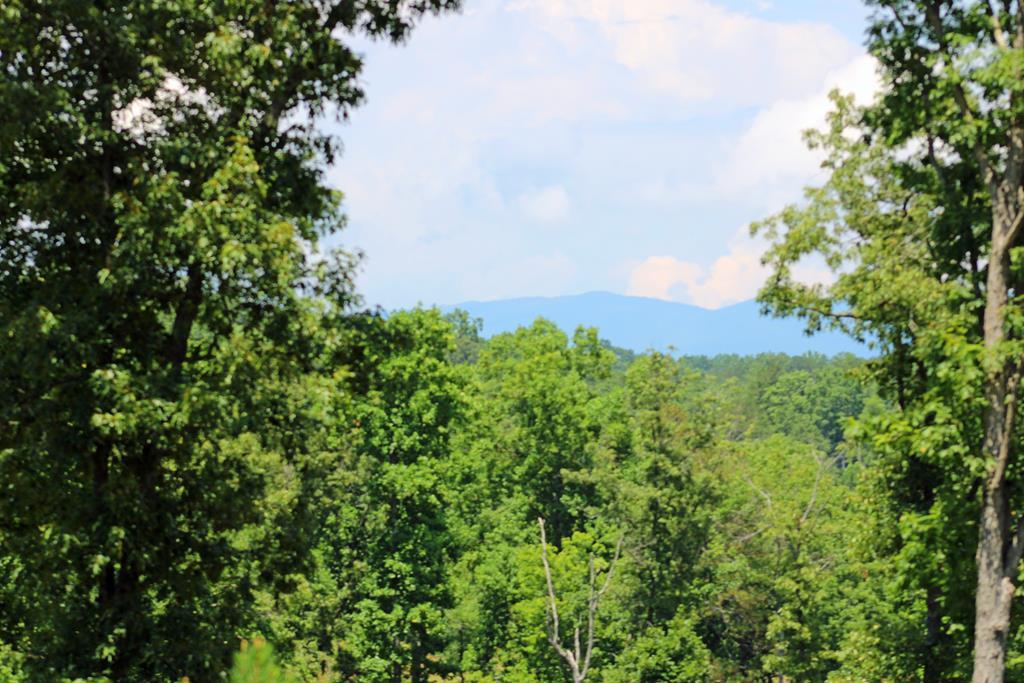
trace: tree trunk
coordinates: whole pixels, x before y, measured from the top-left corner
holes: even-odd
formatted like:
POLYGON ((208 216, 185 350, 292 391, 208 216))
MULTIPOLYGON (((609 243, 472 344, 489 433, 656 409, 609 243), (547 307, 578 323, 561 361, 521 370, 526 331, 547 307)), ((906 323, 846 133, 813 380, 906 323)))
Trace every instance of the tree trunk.
POLYGON ((413 641, 410 678, 411 683, 426 683, 427 680, 425 663, 426 633, 421 623, 414 626, 412 636, 413 641))
POLYGON ((941 593, 937 587, 929 585, 926 590, 926 607, 927 611, 926 624, 925 659, 922 683, 941 683, 943 667, 940 659, 942 642, 942 612, 940 602, 941 593))
MULTIPOLYGON (((402 664, 397 658, 392 664, 391 671, 391 679, 390 683, 402 683, 402 675, 403 671, 402 664)), ((402 650, 401 642, 397 636, 393 640, 393 653, 396 654, 402 650)))
POLYGON ((1008 534, 1008 518, 1002 488, 992 491, 987 491, 982 510, 977 554, 978 582, 976 594, 975 653, 973 683, 1002 683, 1004 679, 1006 652, 1006 641, 1010 623, 1011 604, 1015 589, 1013 580, 1005 568, 1004 548, 1008 534))
POLYGON ((993 193, 993 230, 987 277, 986 305, 984 315, 985 376, 984 449, 988 467, 980 513, 978 546, 976 554, 977 576, 973 683, 1003 683, 1005 674, 1006 644, 1010 624, 1012 599, 1016 589, 1017 569, 1020 559, 1020 541, 1011 518, 1006 475, 1012 453, 1019 364, 1003 360, 1001 347, 1004 340, 1006 307, 1009 299, 1010 273, 1009 251, 1014 242, 1021 208, 1017 196, 1018 188, 1011 184, 1011 189, 993 193))

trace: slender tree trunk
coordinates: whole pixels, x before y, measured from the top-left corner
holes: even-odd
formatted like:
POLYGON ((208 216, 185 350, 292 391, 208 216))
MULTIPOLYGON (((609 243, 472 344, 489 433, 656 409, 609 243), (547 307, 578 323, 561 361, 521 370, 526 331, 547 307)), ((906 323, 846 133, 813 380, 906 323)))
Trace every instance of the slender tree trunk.
POLYGON ((1010 625, 1012 600, 1016 589, 1017 569, 1020 559, 1021 541, 1010 514, 1007 472, 1012 454, 1016 401, 1020 374, 1019 363, 1003 360, 1001 347, 1005 336, 1006 307, 1009 299, 1010 277, 1009 251, 1015 240, 1021 210, 1017 187, 1011 185, 1010 189, 994 193, 992 246, 989 259, 984 320, 985 372, 984 450, 988 466, 980 514, 978 547, 976 552, 977 578, 973 683, 1003 683, 1005 675, 1006 643, 1010 625))
MULTIPOLYGON (((401 662, 396 660, 392 664, 391 679, 391 683, 402 683, 402 666, 401 662)), ((393 640, 393 644, 394 652, 397 653, 401 651, 401 641, 396 636, 393 640)))
POLYGON ((416 625, 413 629, 412 637, 413 641, 411 665, 410 678, 411 683, 426 683, 425 650, 426 633, 421 625, 416 625))
POLYGON ((925 659, 922 683, 942 683, 942 665, 940 658, 942 643, 942 632, 941 628, 942 614, 940 600, 941 594, 938 588, 934 586, 928 586, 926 592, 927 626, 925 659))

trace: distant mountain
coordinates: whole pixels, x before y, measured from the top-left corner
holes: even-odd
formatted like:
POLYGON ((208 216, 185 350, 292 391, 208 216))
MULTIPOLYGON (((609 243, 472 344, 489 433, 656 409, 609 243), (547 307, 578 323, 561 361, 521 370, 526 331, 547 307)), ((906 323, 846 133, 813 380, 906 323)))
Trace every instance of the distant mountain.
POLYGON ((654 299, 625 296, 603 292, 594 292, 579 295, 548 298, 534 297, 483 302, 471 301, 441 308, 445 311, 461 309, 482 320, 485 337, 531 324, 538 316, 548 319, 570 334, 580 325, 597 327, 601 337, 620 347, 640 352, 650 349, 665 350, 670 346, 682 355, 753 354, 765 352, 779 352, 795 355, 810 352, 832 355, 844 352, 866 355, 867 349, 844 336, 834 333, 805 334, 802 321, 795 319, 780 319, 761 316, 757 302, 749 301, 715 310, 654 299))

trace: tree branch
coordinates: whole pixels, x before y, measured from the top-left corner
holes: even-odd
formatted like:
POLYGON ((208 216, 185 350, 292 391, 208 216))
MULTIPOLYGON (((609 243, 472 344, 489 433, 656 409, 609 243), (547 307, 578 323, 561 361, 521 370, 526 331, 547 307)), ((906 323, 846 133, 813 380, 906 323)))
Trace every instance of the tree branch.
POLYGON ((538 523, 540 528, 541 544, 541 555, 545 573, 548 596, 548 606, 547 615, 549 624, 548 641, 559 655, 568 662, 575 673, 576 665, 573 655, 562 646, 560 640, 560 630, 555 591, 550 567, 547 554, 547 548, 545 522, 543 518, 539 516, 538 523))
POLYGON ((1006 237, 1006 241, 1007 245, 1012 246, 1019 235, 1021 230, 1024 225, 1024 187, 1019 191, 1020 197, 1019 202, 1020 206, 1014 219, 1007 230, 1006 237))
POLYGON ((173 321, 167 354, 167 358, 177 372, 187 360, 188 342, 202 299, 203 272, 197 262, 191 262, 187 269, 187 279, 185 291, 180 302, 173 321))
MULTIPOLYGON (((939 47, 940 52, 944 55, 948 63, 948 68, 952 68, 954 64, 954 56, 949 46, 939 9, 942 2, 933 2, 928 5, 925 11, 926 17, 935 34, 934 38, 939 47)), ((982 172, 985 183, 989 186, 991 196, 996 197, 996 184, 994 171, 985 152, 977 140, 971 142, 971 150, 982 172)), ((975 121, 976 117, 973 109, 968 100, 962 83, 956 81, 952 87, 954 99, 964 119, 971 122, 975 121)))
POLYGON ((1017 22, 1016 45, 1017 49, 1024 49, 1024 0, 1017 0, 1017 22))
POLYGON ((1024 553, 1024 516, 1019 516, 1016 523, 1017 527, 1005 560, 1004 567, 1004 574, 1009 577, 1012 581, 1016 581, 1018 574, 1018 568, 1024 553))
POLYGON ((985 5, 992 27, 993 37, 1000 48, 1005 49, 1009 49, 1009 45, 1000 20, 1000 12, 992 4, 992 0, 989 0, 985 5))
POLYGON ((588 591, 586 647, 582 648, 580 628, 576 626, 573 633, 573 649, 569 650, 561 644, 555 591, 550 564, 548 560, 545 521, 541 516, 538 520, 541 540, 541 556, 544 569, 547 589, 547 600, 548 640, 558 655, 569 664, 574 683, 583 683, 589 671, 590 667, 595 639, 596 615, 600 600, 609 587, 615 568, 620 557, 625 535, 620 535, 613 558, 600 589, 595 590, 597 578, 593 555, 588 560, 588 591))
POLYGON ((754 484, 752 479, 748 476, 744 476, 744 481, 757 493, 766 501, 768 507, 771 508, 772 504, 772 500, 769 494, 765 491, 754 484))

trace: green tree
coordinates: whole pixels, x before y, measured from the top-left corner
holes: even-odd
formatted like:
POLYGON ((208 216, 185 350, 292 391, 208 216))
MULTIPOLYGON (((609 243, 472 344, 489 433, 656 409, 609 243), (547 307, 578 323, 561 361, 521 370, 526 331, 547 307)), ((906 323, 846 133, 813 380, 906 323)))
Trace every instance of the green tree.
POLYGON ((456 363, 475 363, 479 355, 479 351, 484 342, 481 336, 483 321, 478 318, 471 318, 466 311, 458 309, 444 316, 445 320, 451 324, 455 332, 456 344, 455 350, 452 354, 452 361, 456 363))
POLYGON ((574 345, 554 324, 538 320, 533 326, 495 337, 484 344, 472 369, 468 422, 455 438, 446 478, 453 488, 453 530, 460 556, 454 570, 456 607, 448 614, 452 632, 448 655, 453 667, 495 673, 517 667, 524 676, 537 675, 541 667, 557 673, 560 667, 543 634, 543 600, 534 608, 544 592, 534 594, 526 577, 537 568, 536 516, 545 516, 553 544, 582 528, 593 487, 572 476, 589 467, 592 441, 599 428, 588 420, 587 407, 596 394, 595 382, 609 372, 613 359, 593 334, 577 333, 574 345), (525 622, 530 633, 522 638, 516 634, 525 622))
MULTIPOLYGON (((854 557, 863 522, 851 513, 852 482, 865 465, 860 454, 843 470, 827 449, 853 411, 860 411, 865 395, 848 374, 860 361, 816 356, 703 359, 706 375, 692 369, 695 363, 656 353, 614 358, 593 330, 578 330, 571 339, 546 321, 478 343, 477 361, 458 365, 469 374, 466 419, 456 425, 449 458, 441 460, 451 508, 446 518, 453 549, 447 572, 451 603, 444 613, 446 643, 439 668, 454 680, 563 681, 569 667, 550 642, 548 595, 532 512, 561 514, 567 532, 549 535, 548 556, 561 626, 561 648, 582 662, 588 647, 588 558, 609 558, 621 533, 625 538, 615 578, 599 602, 588 680, 700 680, 746 676, 766 680, 774 673, 818 682, 840 669, 856 673, 858 651, 844 630, 869 616, 850 604, 878 597, 857 591, 865 564, 854 557), (729 403, 749 390, 756 398, 737 417, 729 403), (802 425, 808 428, 792 437, 751 438, 802 425), (573 635, 576 625, 582 630, 578 656, 573 635), (770 408, 757 405, 761 397, 770 397, 770 408), (790 415, 806 420, 791 426, 790 415), (725 373, 733 381, 722 389, 725 373)), ((907 617, 908 610, 893 610, 893 622, 907 617)))
POLYGON ((350 490, 336 519, 349 522, 328 532, 332 565, 346 569, 349 560, 358 565, 344 622, 337 624, 337 636, 346 640, 342 657, 352 661, 350 674, 367 681, 401 681, 406 672, 413 683, 425 682, 443 645, 444 610, 450 606, 450 593, 446 575, 455 550, 447 516, 453 493, 444 480, 450 438, 463 412, 463 373, 448 361, 456 348, 454 329, 434 311, 397 312, 386 319, 371 317, 360 328, 361 365, 353 366, 367 383, 353 410, 355 454, 360 478, 354 491, 350 490))
MULTIPOLYGON (((1018 252, 1024 212, 1024 8, 1021 2, 876 0, 869 47, 880 62, 888 87, 878 102, 859 115, 838 116, 830 135, 817 139, 830 153, 831 182, 808 193, 808 207, 789 209, 768 225, 778 240, 768 259, 775 273, 761 297, 775 312, 803 314, 813 330, 827 324, 875 341, 882 354, 877 377, 901 412, 899 423, 915 431, 905 457, 935 471, 927 490, 933 509, 956 510, 949 493, 977 502, 976 521, 968 522, 976 537, 973 681, 977 683, 1003 681, 1013 597, 1023 545, 1013 483, 1018 474, 1016 405, 1021 375, 1020 318, 1016 297, 1020 275, 1018 252), (834 286, 809 288, 792 280, 791 266, 808 253, 819 253, 840 273, 834 286), (844 126, 863 134, 857 140, 843 139, 844 126)), ((962 527, 962 520, 951 519, 953 531, 962 527)))
MULTIPOLYGON (((776 312, 798 312, 806 316, 812 330, 827 324, 874 343, 882 353, 867 368, 893 410, 870 422, 878 432, 869 439, 870 467, 885 478, 875 492, 889 498, 887 504, 874 507, 879 513, 891 504, 895 509, 881 518, 895 525, 878 539, 897 537, 888 547, 898 558, 925 547, 933 557, 969 558, 971 519, 962 514, 962 501, 976 474, 970 452, 980 446, 977 364, 970 356, 977 347, 972 326, 976 311, 967 302, 980 285, 968 254, 956 260, 936 259, 933 254, 951 247, 941 236, 946 216, 936 210, 937 187, 906 186, 920 176, 905 172, 903 163, 883 139, 855 135, 863 115, 847 100, 839 99, 829 130, 810 139, 828 152, 827 168, 833 172, 826 186, 808 191, 807 207, 791 207, 761 227, 776 241, 767 258, 775 271, 761 297, 776 312), (790 266, 810 253, 818 253, 840 273, 832 286, 807 286, 791 279, 790 266), (898 531, 906 514, 918 516, 921 523, 898 531)), ((953 650, 943 638, 961 620, 955 609, 961 599, 959 582, 944 579, 952 564, 937 575, 922 565, 903 576, 928 596, 928 618, 919 622, 916 651, 930 664, 924 680, 942 680, 959 666, 939 653, 953 650)))
POLYGON ((613 460, 604 464, 612 470, 600 481, 610 508, 605 514, 629 530, 628 550, 632 558, 636 595, 635 628, 665 623, 674 618, 692 590, 700 556, 707 541, 709 519, 707 514, 715 495, 712 484, 695 472, 694 455, 711 442, 713 427, 709 416, 701 412, 699 395, 690 397, 696 386, 695 377, 671 357, 657 352, 638 357, 626 372, 624 400, 627 413, 628 447, 612 455, 613 460))
POLYGON ((13 650, 10 646, 0 643, 0 683, 22 683, 27 680, 23 664, 23 659, 20 654, 13 650))
POLYGON ((351 261, 344 255, 311 259, 319 237, 340 228, 339 195, 323 183, 323 170, 337 153, 337 141, 313 124, 328 109, 342 115, 361 101, 358 56, 337 37, 354 31, 400 40, 422 13, 450 8, 455 0, 266 3, 253 0, 95 3, 8 1, 0 11, 0 260, 0 375, 4 389, 0 398, 0 541, 8 584, 0 601, 0 636, 16 644, 41 677, 108 675, 120 681, 212 676, 225 669, 239 636, 252 622, 258 587, 289 590, 277 580, 307 564, 317 517, 306 510, 304 492, 320 478, 339 418, 333 396, 344 389, 336 363, 341 310, 351 301, 351 261))
POLYGON ((586 486, 566 475, 587 469, 590 462, 590 443, 599 428, 588 421, 587 406, 596 393, 591 380, 609 371, 613 356, 601 347, 595 335, 577 334, 575 344, 570 345, 567 336, 551 323, 540 319, 530 327, 493 338, 482 351, 476 366, 477 386, 473 399, 481 410, 464 443, 465 453, 458 456, 463 467, 458 476, 476 477, 483 490, 465 492, 470 496, 462 504, 490 507, 496 493, 514 497, 517 515, 524 524, 531 524, 539 516, 546 518, 551 539, 565 538, 579 525, 588 494, 586 486))
MULTIPOLYGON (((602 599, 610 586, 620 556, 623 538, 619 538, 614 555, 604 572, 603 577, 599 577, 599 569, 593 555, 589 555, 586 562, 588 579, 583 602, 578 609, 579 614, 572 621, 572 639, 563 641, 563 622, 559 613, 558 599, 549 557, 544 520, 539 518, 541 554, 547 592, 546 611, 546 630, 549 644, 567 665, 574 683, 584 683, 591 670, 595 646, 596 624, 602 599)), ((563 546, 563 552, 570 548, 568 543, 563 546)), ((573 545, 578 545, 574 534, 573 545)), ((566 616, 563 608, 562 617, 566 616)))
POLYGON ((701 587, 700 611, 703 618, 702 631, 722 676, 764 679, 778 675, 803 681, 823 681, 836 666, 832 652, 841 640, 844 574, 849 566, 846 542, 856 528, 848 500, 849 492, 829 458, 814 447, 779 434, 766 439, 724 445, 708 458, 708 466, 719 483, 720 493, 713 510, 712 534, 701 562, 710 576, 701 587))
POLYGON ((715 426, 713 407, 697 374, 670 356, 654 352, 638 356, 624 372, 622 386, 611 390, 594 409, 602 428, 592 470, 586 475, 596 486, 594 519, 625 530, 624 562, 611 599, 604 605, 602 618, 614 623, 613 635, 600 641, 606 660, 600 674, 612 680, 700 680, 709 673, 709 654, 696 632, 696 610, 706 578, 700 560, 708 542, 711 510, 717 499, 716 485, 702 474, 698 461, 714 442, 715 426))
POLYGON ((864 408, 865 390, 851 374, 833 366, 828 366, 815 372, 799 370, 784 373, 761 393, 760 401, 764 424, 761 429, 767 434, 785 434, 819 446, 830 453, 835 451, 844 438, 845 420, 850 416, 859 415, 864 408))

